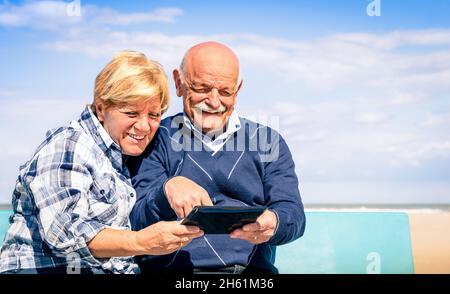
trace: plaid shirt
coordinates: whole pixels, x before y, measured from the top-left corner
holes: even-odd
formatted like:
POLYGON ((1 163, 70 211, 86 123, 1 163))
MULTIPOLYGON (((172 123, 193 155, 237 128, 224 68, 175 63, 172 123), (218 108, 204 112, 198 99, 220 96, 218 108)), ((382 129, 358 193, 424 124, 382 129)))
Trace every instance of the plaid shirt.
POLYGON ((17 269, 38 268, 66 266, 76 271, 76 267, 89 267, 100 268, 108 272, 121 273, 138 273, 138 268, 131 257, 95 258, 88 249, 87 243, 97 235, 103 228, 112 228, 120 230, 130 230, 129 214, 135 202, 135 191, 131 184, 128 170, 124 164, 120 147, 110 138, 88 105, 77 121, 72 121, 69 126, 56 129, 48 132, 46 138, 28 162, 21 166, 12 199, 13 214, 10 218, 10 226, 4 241, 0 257, 0 272, 17 269))

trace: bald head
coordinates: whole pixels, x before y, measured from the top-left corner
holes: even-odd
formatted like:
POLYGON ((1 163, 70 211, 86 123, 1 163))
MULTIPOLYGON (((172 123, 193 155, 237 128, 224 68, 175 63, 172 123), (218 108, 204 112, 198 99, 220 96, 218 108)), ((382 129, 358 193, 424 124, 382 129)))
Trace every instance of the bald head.
POLYGON ((217 71, 226 68, 228 76, 235 75, 239 77, 236 82, 238 83, 240 79, 239 66, 239 60, 233 51, 229 47, 217 42, 209 41, 207 42, 199 43, 188 50, 185 55, 180 66, 181 71, 185 74, 189 73, 191 70, 196 71, 196 68, 205 66, 212 71, 217 71))

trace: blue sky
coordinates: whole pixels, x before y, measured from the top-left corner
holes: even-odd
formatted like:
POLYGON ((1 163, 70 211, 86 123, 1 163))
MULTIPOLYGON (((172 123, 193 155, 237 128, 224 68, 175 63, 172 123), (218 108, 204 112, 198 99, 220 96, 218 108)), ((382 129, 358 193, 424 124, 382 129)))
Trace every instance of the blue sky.
MULTIPOLYGON (((80 1, 81 15, 73 15, 74 10, 67 11, 67 5, 77 5, 77 1, 0 1, 0 130, 4 138, 0 148, 0 203, 9 202, 19 165, 27 160, 48 129, 66 124, 77 117, 83 106, 91 101, 95 76, 117 50, 130 49, 144 51, 150 58, 160 61, 169 75, 189 47, 201 41, 214 40, 228 44, 240 56, 244 86, 238 98, 237 110, 240 114, 272 125, 286 138, 294 157, 305 203, 450 203, 450 37, 450 1, 417 1, 379 0, 381 16, 367 16, 366 7, 375 2, 366 0, 324 1, 80 1)), ((172 85, 172 103, 169 114, 181 111, 181 99, 175 96, 172 85)))

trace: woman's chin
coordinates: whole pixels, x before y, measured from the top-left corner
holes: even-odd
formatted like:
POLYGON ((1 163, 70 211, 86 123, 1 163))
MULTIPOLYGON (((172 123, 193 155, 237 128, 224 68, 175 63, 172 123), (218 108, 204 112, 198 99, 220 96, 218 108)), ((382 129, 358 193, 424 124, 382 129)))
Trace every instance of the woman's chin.
POLYGON ((145 148, 146 147, 142 147, 135 145, 133 146, 122 146, 122 152, 124 155, 133 156, 138 156, 142 154, 144 152, 145 148))

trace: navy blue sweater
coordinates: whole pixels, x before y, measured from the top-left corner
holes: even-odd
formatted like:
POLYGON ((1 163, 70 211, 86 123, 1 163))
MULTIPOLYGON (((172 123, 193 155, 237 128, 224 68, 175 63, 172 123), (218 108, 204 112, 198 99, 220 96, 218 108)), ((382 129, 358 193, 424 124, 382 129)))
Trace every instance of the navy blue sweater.
POLYGON ((287 243, 302 236, 305 228, 305 216, 298 187, 298 182, 291 153, 282 137, 276 131, 240 117, 241 127, 227 142, 221 151, 214 153, 204 146, 182 123, 182 113, 164 119, 152 143, 140 157, 130 158, 127 163, 130 169, 133 184, 137 193, 137 200, 131 215, 133 229, 138 230, 162 220, 175 220, 176 216, 169 204, 164 192, 164 184, 170 177, 181 176, 189 178, 204 188, 210 196, 214 205, 223 206, 266 206, 277 214, 278 224, 274 236, 266 243, 255 245, 240 239, 232 239, 227 235, 207 235, 196 239, 176 253, 160 256, 150 256, 138 257, 138 264, 151 270, 182 270, 196 268, 217 268, 238 264, 277 273, 275 263, 275 246, 287 243))

